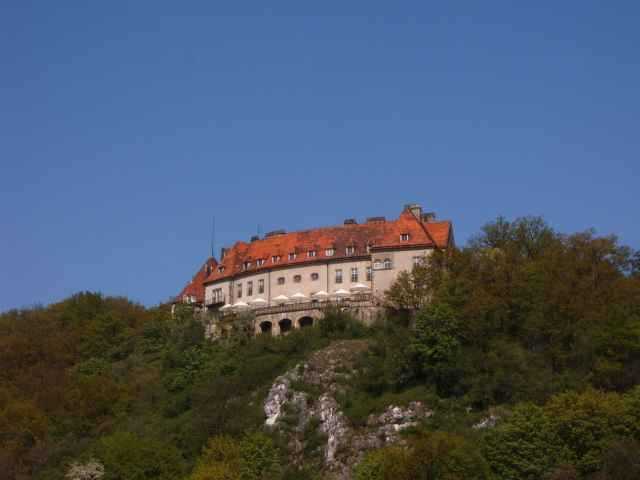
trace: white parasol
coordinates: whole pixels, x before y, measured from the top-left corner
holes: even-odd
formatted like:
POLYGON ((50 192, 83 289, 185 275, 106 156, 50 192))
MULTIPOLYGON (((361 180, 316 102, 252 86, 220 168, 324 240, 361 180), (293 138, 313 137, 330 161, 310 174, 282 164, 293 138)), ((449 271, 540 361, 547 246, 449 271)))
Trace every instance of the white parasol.
POLYGON ((361 283, 356 283, 350 287, 350 290, 357 293, 361 293, 370 290, 370 288, 368 286, 361 283))
POLYGON ((291 300, 298 302, 300 302, 308 299, 308 297, 302 293, 300 292, 298 292, 291 296, 291 300))
POLYGON ((279 295, 274 298, 273 299, 274 302, 278 304, 282 304, 287 302, 290 299, 285 295, 279 295))

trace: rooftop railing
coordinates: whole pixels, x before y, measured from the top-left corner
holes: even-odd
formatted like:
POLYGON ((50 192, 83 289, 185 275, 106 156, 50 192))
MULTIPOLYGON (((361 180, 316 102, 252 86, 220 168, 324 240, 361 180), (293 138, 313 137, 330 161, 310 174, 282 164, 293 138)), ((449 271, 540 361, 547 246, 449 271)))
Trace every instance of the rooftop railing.
POLYGON ((339 307, 359 307, 373 305, 373 294, 358 294, 344 299, 334 299, 322 301, 310 301, 290 303, 261 307, 246 308, 241 310, 231 309, 217 313, 222 317, 226 317, 248 313, 258 316, 283 313, 297 312, 311 310, 324 310, 339 307))

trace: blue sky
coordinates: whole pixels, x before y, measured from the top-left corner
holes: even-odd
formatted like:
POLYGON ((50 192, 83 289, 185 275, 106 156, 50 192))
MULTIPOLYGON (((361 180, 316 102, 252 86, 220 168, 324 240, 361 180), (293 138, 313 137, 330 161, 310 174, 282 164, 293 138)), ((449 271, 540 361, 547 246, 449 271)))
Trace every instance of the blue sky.
POLYGON ((454 222, 459 245, 495 216, 543 215, 557 230, 572 232, 593 227, 602 234, 616 233, 624 243, 640 249, 639 199, 640 159, 640 3, 631 1, 503 2, 176 2, 172 1, 36 2, 4 0, 0 10, 0 310, 56 301, 83 289, 121 295, 152 305, 178 292, 208 254, 212 215, 216 215, 218 247, 276 228, 296 229, 339 223, 346 217, 396 216, 406 202, 417 202, 454 222))

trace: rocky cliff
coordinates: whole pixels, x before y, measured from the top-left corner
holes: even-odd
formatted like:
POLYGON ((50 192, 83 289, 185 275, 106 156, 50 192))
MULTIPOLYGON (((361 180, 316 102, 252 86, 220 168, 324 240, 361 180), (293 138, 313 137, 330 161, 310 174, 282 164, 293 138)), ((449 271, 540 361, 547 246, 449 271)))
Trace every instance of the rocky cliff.
POLYGON ((306 362, 299 364, 275 380, 264 402, 264 409, 266 417, 265 426, 281 434, 290 452, 291 462, 298 465, 316 460, 315 467, 333 475, 337 479, 350 479, 353 467, 368 450, 401 441, 399 432, 418 423, 419 419, 430 416, 432 412, 419 402, 412 402, 404 407, 389 405, 382 414, 369 415, 365 426, 355 426, 341 410, 337 398, 349 389, 349 380, 353 376, 356 360, 368 347, 366 340, 344 340, 335 342, 326 348, 312 354, 306 362))

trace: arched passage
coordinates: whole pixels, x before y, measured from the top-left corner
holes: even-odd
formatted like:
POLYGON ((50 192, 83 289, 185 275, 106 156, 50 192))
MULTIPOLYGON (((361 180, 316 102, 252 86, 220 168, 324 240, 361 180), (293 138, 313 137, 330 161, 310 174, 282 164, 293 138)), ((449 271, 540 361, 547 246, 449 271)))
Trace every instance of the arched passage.
POLYGON ((292 328, 292 322, 290 319, 286 318, 279 321, 280 333, 285 333, 291 330, 292 328))
POLYGON ((308 327, 313 325, 313 318, 308 316, 306 316, 299 319, 298 323, 301 329, 302 328, 308 327))
POLYGON ((271 334, 272 330, 272 323, 269 321, 264 321, 260 323, 260 328, 262 333, 264 334, 266 333, 271 334))

